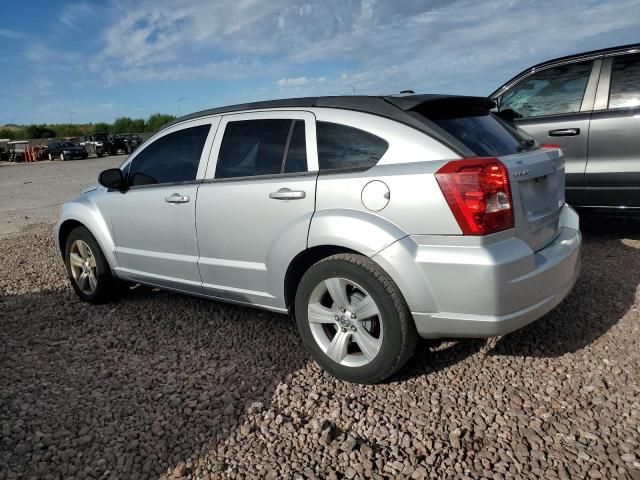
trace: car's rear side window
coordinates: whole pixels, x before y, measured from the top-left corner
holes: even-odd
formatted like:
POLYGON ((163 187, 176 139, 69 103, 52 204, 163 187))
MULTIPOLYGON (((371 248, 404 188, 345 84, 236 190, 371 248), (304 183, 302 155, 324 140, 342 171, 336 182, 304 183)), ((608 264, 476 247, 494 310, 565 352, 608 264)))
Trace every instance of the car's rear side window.
POLYGON ((344 125, 327 122, 317 122, 316 126, 317 134, 319 169, 324 170, 367 168, 376 164, 388 149, 388 144, 384 139, 365 131, 344 125))
POLYGON ((634 107, 640 105, 640 54, 635 54, 615 57, 614 57, 612 69, 609 102, 609 109, 634 107))
POLYGON ((211 125, 201 125, 180 130, 166 135, 156 140, 143 150, 133 159, 129 174, 129 185, 133 186, 183 182, 195 180, 202 151, 211 125))
POLYGON ((231 121, 227 123, 221 145, 216 168, 215 178, 231 178, 299 172, 305 172, 307 168, 306 146, 304 121, 287 119, 257 119, 254 120, 231 121))

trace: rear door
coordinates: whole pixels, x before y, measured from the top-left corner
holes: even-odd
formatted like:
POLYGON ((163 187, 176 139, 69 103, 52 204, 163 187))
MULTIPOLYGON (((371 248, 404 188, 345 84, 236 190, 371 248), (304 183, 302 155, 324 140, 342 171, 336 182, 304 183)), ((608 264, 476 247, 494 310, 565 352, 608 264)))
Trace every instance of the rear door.
POLYGON ((502 94, 500 100, 500 110, 511 109, 521 116, 515 123, 542 144, 557 144, 562 148, 566 164, 566 194, 568 203, 578 205, 586 203, 586 193, 585 172, 587 161, 589 126, 596 88, 602 59, 577 61, 549 67, 530 74, 517 82, 502 94))
POLYGON ((293 257, 306 248, 310 221, 314 212, 317 171, 317 153, 314 115, 299 111, 270 111, 227 115, 223 117, 215 141, 205 181, 199 188, 196 221, 200 256, 199 265, 205 293, 215 297, 277 309, 284 309, 284 278, 286 270, 293 257))
POLYGON ((610 207, 640 207, 640 53, 605 57, 590 127, 588 159, 586 174, 588 205, 610 207))

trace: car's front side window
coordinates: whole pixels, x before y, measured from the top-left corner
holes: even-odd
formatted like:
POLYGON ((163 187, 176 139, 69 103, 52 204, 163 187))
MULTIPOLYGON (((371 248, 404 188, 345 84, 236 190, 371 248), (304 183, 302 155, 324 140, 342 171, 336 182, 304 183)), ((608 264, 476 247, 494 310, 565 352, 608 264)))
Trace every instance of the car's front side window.
POLYGON ((182 182, 186 182, 195 180, 202 151, 210 129, 210 124, 181 129, 166 135, 153 142, 136 156, 131 163, 128 177, 130 186, 134 186, 182 182))
POLYGON ((229 121, 226 126, 219 152, 215 174, 215 179, 233 178, 307 171, 307 163, 304 121, 288 119, 257 119, 249 120, 229 121))
POLYGON ((500 104, 501 110, 511 109, 523 117, 533 117, 547 115, 573 113, 580 111, 582 101, 592 68, 593 61, 587 61, 567 64, 542 70, 527 77, 514 86, 503 95, 500 104))
POLYGON ((612 66, 611 81, 609 97, 609 109, 634 107, 640 105, 640 54, 633 54, 614 57, 612 66))

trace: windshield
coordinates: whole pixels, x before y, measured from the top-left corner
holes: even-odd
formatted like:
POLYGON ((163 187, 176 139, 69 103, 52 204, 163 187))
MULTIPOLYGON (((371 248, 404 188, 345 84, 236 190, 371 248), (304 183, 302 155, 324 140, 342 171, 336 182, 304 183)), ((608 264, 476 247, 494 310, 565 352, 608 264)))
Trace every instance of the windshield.
POLYGON ((463 103, 450 104, 428 105, 416 111, 462 143, 476 155, 481 156, 497 157, 515 154, 528 149, 537 148, 531 138, 516 128, 509 125, 485 108, 481 108, 477 106, 468 106, 463 103))

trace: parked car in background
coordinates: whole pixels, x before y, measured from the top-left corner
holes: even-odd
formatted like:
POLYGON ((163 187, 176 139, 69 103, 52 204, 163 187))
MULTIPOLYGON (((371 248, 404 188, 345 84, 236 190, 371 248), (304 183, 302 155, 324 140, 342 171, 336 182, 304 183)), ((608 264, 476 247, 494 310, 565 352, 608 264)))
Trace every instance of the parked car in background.
POLYGON ((82 146, 91 154, 101 157, 106 154, 108 154, 110 149, 109 142, 108 134, 104 133, 97 133, 95 134, 86 135, 83 141, 79 143, 82 146))
POLYGON ((128 147, 126 141, 126 136, 122 134, 115 134, 110 137, 112 148, 110 154, 115 155, 122 153, 123 154, 128 154, 129 152, 128 147))
POLYGON ((125 136, 125 140, 127 147, 127 153, 131 153, 137 149, 142 143, 142 139, 139 135, 135 134, 126 134, 125 136))
POLYGON ((279 100, 214 109, 183 117, 165 126, 117 168, 101 172, 99 185, 64 205, 54 235, 76 293, 87 302, 102 303, 117 291, 117 282, 133 282, 294 315, 302 339, 317 362, 335 376, 355 382, 378 382, 395 372, 412 356, 418 337, 482 337, 505 334, 536 320, 561 302, 573 286, 579 272, 581 239, 577 215, 564 201, 564 160, 559 149, 539 148, 490 113, 495 103, 485 98, 432 95, 413 95, 397 97, 327 97, 279 100))
POLYGON ((594 51, 555 59, 530 67, 510 80, 489 96, 497 102, 500 112, 512 117, 516 125, 535 137, 541 143, 554 143, 562 148, 566 162, 567 202, 576 207, 612 213, 640 213, 640 44, 636 44, 594 51))
POLYGON ((50 142, 47 147, 48 160, 58 159, 63 161, 71 159, 84 159, 88 157, 88 153, 85 147, 75 143, 62 141, 64 142, 50 142))

